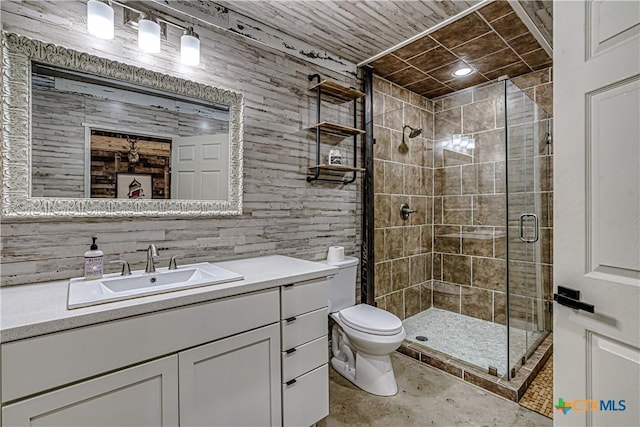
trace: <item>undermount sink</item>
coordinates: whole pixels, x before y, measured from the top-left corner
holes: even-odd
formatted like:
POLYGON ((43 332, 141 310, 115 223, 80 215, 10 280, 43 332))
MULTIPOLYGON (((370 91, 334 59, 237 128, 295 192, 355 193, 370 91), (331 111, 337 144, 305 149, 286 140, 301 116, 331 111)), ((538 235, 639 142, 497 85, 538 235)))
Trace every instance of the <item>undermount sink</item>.
POLYGON ((74 278, 69 281, 68 298, 67 308, 71 309, 162 293, 197 287, 219 284, 233 281, 242 280, 244 276, 224 269, 208 263, 197 263, 172 270, 160 268, 154 273, 146 273, 142 270, 134 272, 130 275, 122 276, 118 273, 105 275, 102 279, 87 281, 83 278, 74 278))

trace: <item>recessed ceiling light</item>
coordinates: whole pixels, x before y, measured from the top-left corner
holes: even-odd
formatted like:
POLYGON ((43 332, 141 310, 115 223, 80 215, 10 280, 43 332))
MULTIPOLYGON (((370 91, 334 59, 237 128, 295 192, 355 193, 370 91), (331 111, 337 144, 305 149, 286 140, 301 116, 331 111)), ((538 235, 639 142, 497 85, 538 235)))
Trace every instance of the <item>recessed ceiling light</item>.
POLYGON ((456 77, 460 77, 468 75, 472 73, 473 71, 473 69, 468 67, 464 67, 459 69, 458 69, 453 72, 452 75, 456 77))

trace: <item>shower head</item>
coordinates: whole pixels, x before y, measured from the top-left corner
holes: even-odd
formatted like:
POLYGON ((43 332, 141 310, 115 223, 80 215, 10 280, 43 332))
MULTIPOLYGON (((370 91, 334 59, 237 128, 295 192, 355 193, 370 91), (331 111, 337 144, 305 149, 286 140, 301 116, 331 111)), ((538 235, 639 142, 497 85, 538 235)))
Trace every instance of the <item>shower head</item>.
POLYGON ((411 139, 416 137, 422 133, 422 129, 420 128, 414 128, 410 126, 405 124, 402 129, 402 141, 398 148, 398 151, 403 154, 408 152, 409 149, 405 141, 405 132, 406 128, 410 128, 410 134, 407 136, 411 139))
POLYGON ((422 133, 422 129, 420 128, 414 128, 408 125, 404 125, 403 128, 403 137, 404 135, 404 130, 407 128, 411 129, 410 130, 410 132, 408 136, 410 139, 418 136, 422 133))

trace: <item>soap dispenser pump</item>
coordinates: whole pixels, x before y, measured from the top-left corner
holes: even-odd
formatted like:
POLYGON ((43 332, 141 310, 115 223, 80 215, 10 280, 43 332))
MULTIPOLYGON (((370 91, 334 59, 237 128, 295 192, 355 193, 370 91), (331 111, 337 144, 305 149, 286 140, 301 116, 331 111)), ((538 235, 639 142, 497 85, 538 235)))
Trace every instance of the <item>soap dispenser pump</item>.
POLYGON ((97 237, 92 237, 93 241, 90 247, 90 250, 84 253, 84 274, 85 280, 92 280, 101 278, 103 274, 103 253, 98 247, 96 243, 97 237))

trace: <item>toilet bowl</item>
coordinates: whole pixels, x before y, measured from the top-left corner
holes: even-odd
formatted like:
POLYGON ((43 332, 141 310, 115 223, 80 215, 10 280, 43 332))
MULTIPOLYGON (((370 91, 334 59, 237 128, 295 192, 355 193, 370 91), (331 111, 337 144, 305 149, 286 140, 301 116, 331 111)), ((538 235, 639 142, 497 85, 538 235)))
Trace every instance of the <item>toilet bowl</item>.
POLYGON ((329 304, 330 316, 335 322, 332 328, 332 351, 331 365, 340 374, 362 389, 372 394, 383 396, 395 395, 398 390, 390 354, 400 346, 406 335, 400 319, 391 313, 365 304, 355 304, 356 267, 358 263, 358 258, 346 257, 343 261, 331 263, 341 271, 329 280, 329 304))

